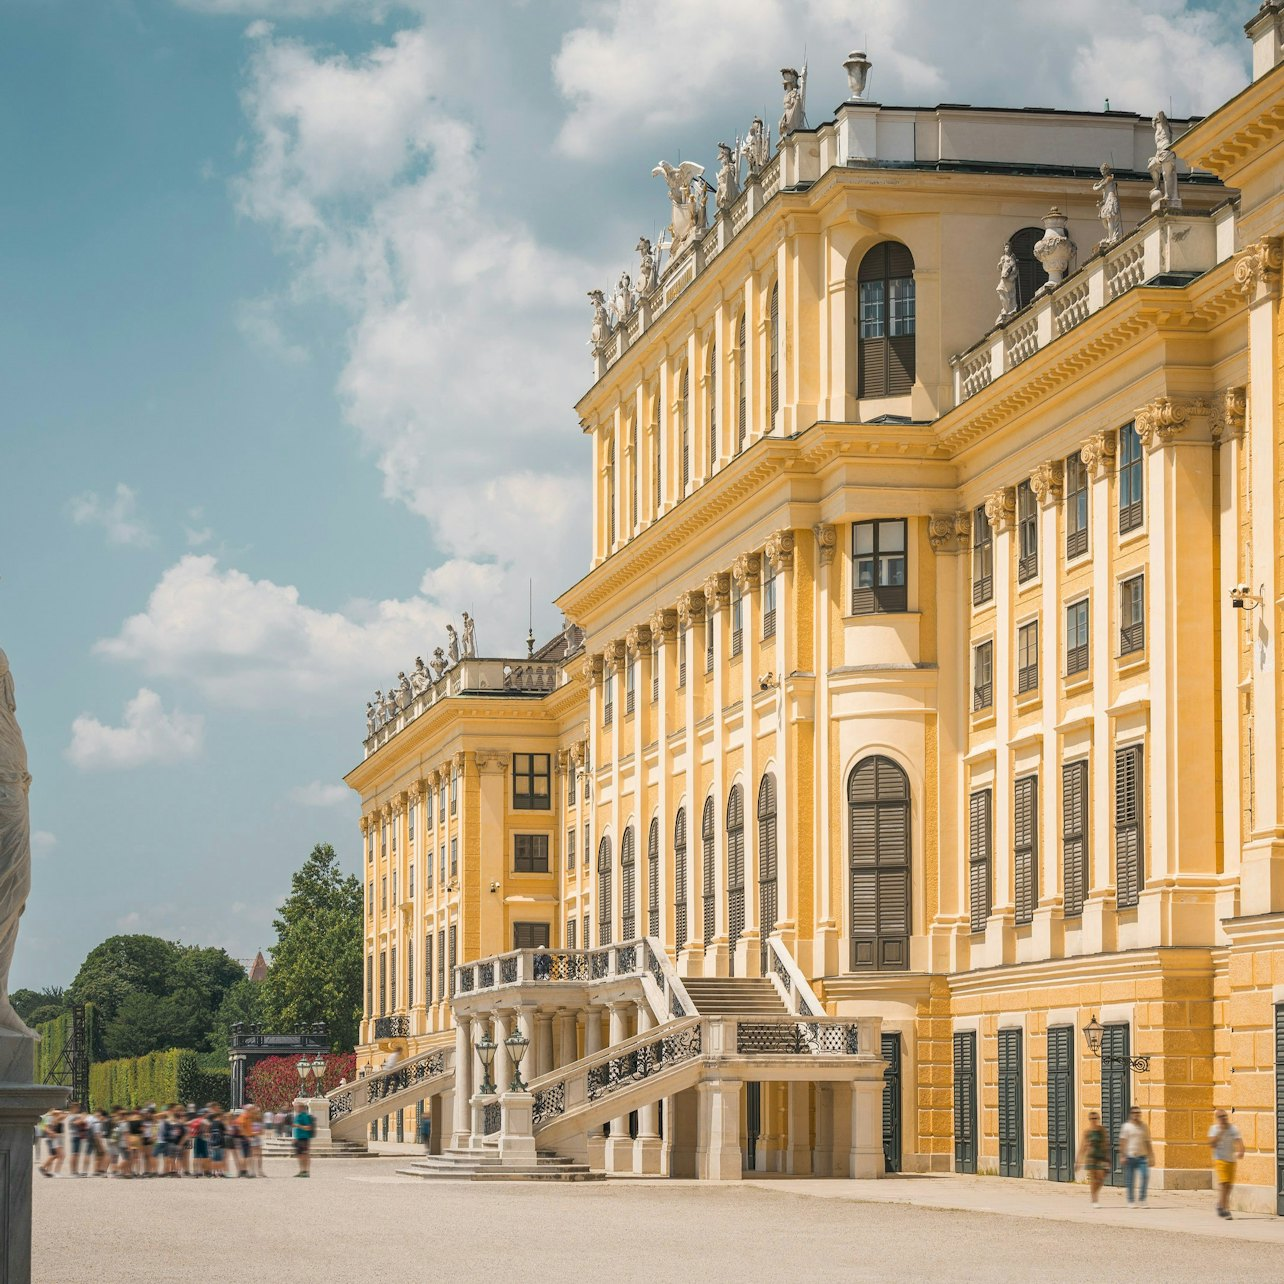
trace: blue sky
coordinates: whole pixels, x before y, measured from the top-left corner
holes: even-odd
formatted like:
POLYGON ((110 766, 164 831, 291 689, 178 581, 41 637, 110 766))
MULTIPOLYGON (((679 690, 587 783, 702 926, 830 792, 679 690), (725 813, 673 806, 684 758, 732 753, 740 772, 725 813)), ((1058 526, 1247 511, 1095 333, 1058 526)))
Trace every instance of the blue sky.
POLYGON ((633 267, 632 244, 664 223, 664 191, 649 171, 659 158, 714 161, 715 145, 779 102, 777 68, 809 54, 813 123, 843 97, 842 58, 865 40, 875 65, 870 93, 889 102, 1067 106, 1205 112, 1245 83, 1252 4, 1086 0, 1060 8, 946 0, 753 0, 378 4, 338 0, 0 0, 0 388, 0 637, 15 673, 34 782, 35 878, 11 984, 66 984, 86 950, 113 931, 150 931, 248 956, 271 943, 271 916, 312 843, 329 840, 356 869, 358 807, 339 782, 359 756, 365 698, 441 641, 448 618, 474 611, 484 653, 520 649, 530 580, 541 635, 559 623, 548 601, 587 566, 588 459, 571 406, 589 381, 586 291, 633 267))

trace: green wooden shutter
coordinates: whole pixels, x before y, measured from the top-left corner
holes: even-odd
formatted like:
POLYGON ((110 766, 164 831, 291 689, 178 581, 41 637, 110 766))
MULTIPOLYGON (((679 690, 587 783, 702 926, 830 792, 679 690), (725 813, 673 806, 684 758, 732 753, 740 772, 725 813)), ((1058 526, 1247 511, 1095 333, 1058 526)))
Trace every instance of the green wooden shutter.
POLYGON ((634 828, 630 825, 626 828, 622 843, 621 861, 622 881, 621 889, 622 909, 622 929, 621 936, 624 941, 632 940, 636 935, 636 889, 634 828))
POLYGON ((686 944, 688 928, 688 889, 686 815, 685 808, 680 808, 675 819, 674 842, 674 896, 675 908, 674 931, 674 947, 679 950, 686 944))
POLYGON ((734 974, 734 951, 745 924, 744 810, 742 787, 736 783, 729 794, 726 824, 727 828, 728 941, 729 971, 734 974))
POLYGON ((1088 886, 1087 841, 1087 762, 1082 761, 1064 764, 1062 774, 1063 794, 1062 802, 1063 860, 1063 912, 1065 917, 1076 917, 1082 914, 1088 886))
POLYGON ((1135 907, 1138 903, 1140 891, 1144 884, 1143 835, 1144 780, 1141 745, 1115 750, 1115 809, 1116 887, 1117 904, 1119 908, 1135 907))
POLYGON ((659 878, 659 821, 654 817, 649 828, 648 847, 648 934, 653 937, 658 937, 660 933, 659 878))
POLYGON ((1114 1024, 1103 1027, 1101 1049, 1102 1095, 1102 1124, 1106 1131, 1111 1149, 1111 1169, 1107 1180, 1109 1185, 1120 1186, 1124 1184, 1122 1160, 1117 1151, 1117 1139, 1122 1125, 1127 1118, 1130 1106, 1130 1027, 1125 1024, 1114 1024))
POLYGON ((1022 1031, 1018 1029, 1000 1029, 998 1041, 999 1064, 998 1069, 999 1109, 999 1170, 1002 1177, 1023 1177, 1023 1096, 1022 1073, 1022 1031))
POLYGON ((992 846, 992 792, 988 788, 972 792, 969 801, 969 891, 970 927, 973 932, 984 932, 991 909, 991 874, 990 861, 992 846))
POLYGON ((1015 922, 1019 925, 1031 923, 1038 900, 1038 852, 1037 843, 1038 821, 1038 777, 1030 776, 1016 781, 1014 788, 1014 862, 1015 884, 1015 922))
POLYGON ((1074 1159, 1075 1149, 1074 1066, 1073 1053, 1075 1032, 1072 1026, 1059 1026, 1048 1029, 1048 1087, 1049 1180, 1068 1182, 1074 1181, 1074 1159))
POLYGON ((902 1056, 901 1037, 899 1033, 883 1033, 881 1037, 881 1051, 885 1063, 882 1126, 885 1172, 894 1173, 901 1171, 902 1147, 901 1107, 902 1075, 902 1056))
POLYGON ((975 1173, 977 1169, 976 1117, 977 1113, 976 1054, 976 1033, 972 1031, 954 1033, 953 1040, 954 1081, 953 1086, 955 1172, 975 1173))
POLYGON ((757 808, 758 820, 759 906, 761 950, 760 955, 760 971, 767 976, 769 964, 767 941, 775 929, 778 910, 778 868, 776 786, 774 775, 765 773, 760 783, 757 808))
POLYGON ((713 798, 706 799, 702 821, 702 881, 704 941, 706 945, 714 939, 716 925, 716 897, 714 843, 715 816, 713 798))
POLYGON ((610 944, 612 940, 612 871, 611 867, 612 855, 610 838, 604 835, 599 845, 597 865, 598 881, 598 946, 610 944))

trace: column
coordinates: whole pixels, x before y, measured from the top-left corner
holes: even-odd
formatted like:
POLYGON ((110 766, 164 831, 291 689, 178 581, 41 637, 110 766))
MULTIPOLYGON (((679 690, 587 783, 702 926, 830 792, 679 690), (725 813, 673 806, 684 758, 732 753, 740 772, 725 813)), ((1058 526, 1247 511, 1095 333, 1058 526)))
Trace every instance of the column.
MULTIPOLYGON (((818 566, 814 595, 814 652, 816 656, 816 690, 811 731, 815 750, 815 767, 812 777, 815 801, 816 823, 810 852, 799 845, 798 861, 810 861, 814 901, 811 907, 799 906, 796 914, 799 924, 796 959, 805 975, 825 975, 838 969, 839 920, 835 909, 832 882, 842 869, 841 818, 831 817, 829 782, 831 778, 830 747, 831 730, 829 672, 834 662, 833 645, 836 618, 842 611, 835 601, 841 591, 841 570, 834 567, 838 533, 832 524, 819 524, 813 528, 818 566), (811 958, 807 959, 804 924, 811 913, 816 916, 811 958)), ((806 881, 801 868, 793 873, 796 885, 804 886, 806 881)), ((800 797, 800 819, 811 801, 800 797)))
POLYGON ((588 1057, 602 1050, 602 1023, 601 1018, 602 1012, 600 1006, 590 1005, 585 1011, 584 1056, 588 1057))
POLYGON ((455 1076, 452 1147, 466 1147, 469 1143, 471 1132, 470 1099, 472 1095, 472 1050, 469 1045, 469 1023, 467 1018, 459 1018, 456 1023, 455 1038, 455 1076))
POLYGON ((494 1081, 498 1091, 502 1093, 507 1090, 512 1078, 512 1063, 506 1041, 511 1031, 512 1014, 507 1011, 495 1011, 494 1016, 494 1039, 497 1045, 494 1063, 494 1081))
POLYGON ((810 1141, 810 1084, 804 1081, 792 1081, 787 1084, 788 1106, 788 1151, 786 1171, 794 1175, 806 1175, 812 1173, 812 1155, 810 1141))
MULTIPOLYGON (((606 1151, 607 1171, 614 1173, 631 1172, 633 1161, 633 1142, 628 1133, 628 1116, 624 1115, 610 1120, 606 1151)), ((610 1021, 610 1046, 614 1047, 628 1038, 626 1014, 628 1005, 622 1002, 613 1002, 609 1005, 610 1021)))
POLYGON ((882 1107, 884 1086, 881 1077, 856 1080, 851 1083, 850 1116, 851 1121, 848 1172, 852 1179, 881 1178, 885 1173, 885 1157, 882 1145, 882 1107))
POLYGON ((577 1058, 576 1019, 573 1013, 558 1011, 555 1022, 555 1028, 558 1048, 555 1061, 554 1069, 573 1063, 577 1058))
POLYGON ((553 1013, 541 1010, 536 1017, 537 1034, 532 1050, 535 1054, 535 1071, 533 1077, 539 1077, 553 1072, 554 1063, 553 1013))
POLYGON ((702 1180, 740 1180, 742 1164, 740 1146, 740 1104, 742 1085, 739 1080, 715 1080, 698 1084, 696 1089, 699 1104, 698 1175, 702 1180))
MULTIPOLYGON (((693 810, 695 845, 698 856, 700 903, 698 909, 704 946, 703 976, 728 976, 727 933, 726 854, 725 813, 727 797, 727 784, 724 755, 720 745, 715 748, 712 771, 714 850, 713 888, 706 888, 704 881, 702 827, 704 795, 693 795, 693 810), (705 939, 703 898, 713 890, 715 910, 712 939, 705 939)), ((729 636, 724 620, 730 595, 730 574, 723 572, 709 576, 705 582, 707 628, 713 629, 714 645, 710 711, 717 725, 726 697, 725 675, 729 636)))
MULTIPOLYGON (((661 1171, 662 1147, 658 1129, 658 1106, 653 1102, 638 1108, 638 1135, 634 1143, 634 1171, 639 1174, 658 1175, 661 1171)), ((654 1024, 649 1004, 644 1000, 637 1002, 637 1032, 641 1035, 651 1030, 654 1024)))
MULTIPOLYGON (((762 622, 760 590, 761 586, 762 554, 740 554, 733 565, 732 577, 741 585, 742 634, 741 691, 737 693, 742 703, 745 747, 743 761, 744 828, 743 835, 744 880, 744 925, 731 964, 737 977, 761 975, 761 929, 758 901, 759 862, 758 858, 757 793, 762 772, 763 755, 758 749, 758 726, 753 703, 761 670, 758 661, 762 622)), ((770 434, 771 426, 769 422, 765 430, 770 434)))

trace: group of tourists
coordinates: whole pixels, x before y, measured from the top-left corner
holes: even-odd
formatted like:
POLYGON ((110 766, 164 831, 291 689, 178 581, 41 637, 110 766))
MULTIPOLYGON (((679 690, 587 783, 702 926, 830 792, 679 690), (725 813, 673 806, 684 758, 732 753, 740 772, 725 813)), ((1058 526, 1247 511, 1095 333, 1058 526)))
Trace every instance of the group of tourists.
POLYGON ((265 1113, 252 1103, 232 1112, 212 1102, 201 1108, 195 1104, 88 1110, 73 1102, 67 1110, 51 1110, 38 1124, 37 1139, 45 1143, 45 1156, 38 1168, 43 1177, 53 1177, 61 1173, 75 1177, 264 1177, 262 1142, 268 1132, 292 1138, 299 1166, 296 1176, 309 1176, 310 1141, 315 1131, 315 1119, 300 1102, 292 1112, 265 1113))
MULTIPOLYGON (((1117 1152, 1122 1161, 1128 1205, 1139 1207, 1147 1206, 1150 1165, 1155 1161, 1149 1128, 1143 1121, 1141 1108, 1133 1106, 1116 1139, 1117 1152)), ((1229 1204, 1238 1162, 1244 1155, 1242 1135, 1231 1121, 1226 1110, 1217 1109, 1207 1138, 1212 1152, 1215 1183, 1218 1191, 1216 1214, 1223 1219, 1232 1219, 1229 1204)), ((1076 1165, 1082 1168, 1088 1181, 1091 1203, 1099 1207, 1099 1193, 1112 1167, 1111 1143, 1098 1111, 1090 1111, 1076 1159, 1076 1165)))

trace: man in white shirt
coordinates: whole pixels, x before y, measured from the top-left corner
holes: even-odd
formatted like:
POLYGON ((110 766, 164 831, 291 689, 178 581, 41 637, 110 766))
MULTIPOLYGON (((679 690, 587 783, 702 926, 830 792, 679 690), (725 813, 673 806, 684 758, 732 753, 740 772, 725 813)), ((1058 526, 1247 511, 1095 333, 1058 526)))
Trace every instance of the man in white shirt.
POLYGON ((1219 1108, 1215 1113, 1215 1124, 1209 1129, 1208 1139, 1212 1149, 1216 1181, 1218 1186, 1218 1200, 1216 1208, 1218 1215, 1226 1219, 1231 1219, 1229 1200, 1235 1177, 1237 1161, 1243 1157, 1245 1149, 1240 1131, 1230 1122, 1227 1112, 1219 1108))
POLYGON ((1149 1130, 1142 1121, 1140 1108, 1133 1105, 1126 1122, 1122 1125, 1118 1139, 1118 1150, 1124 1161, 1125 1178, 1128 1203, 1145 1206, 1147 1200, 1149 1164, 1154 1160, 1149 1130), (1134 1201, 1134 1183, 1135 1179, 1138 1189, 1134 1201))

